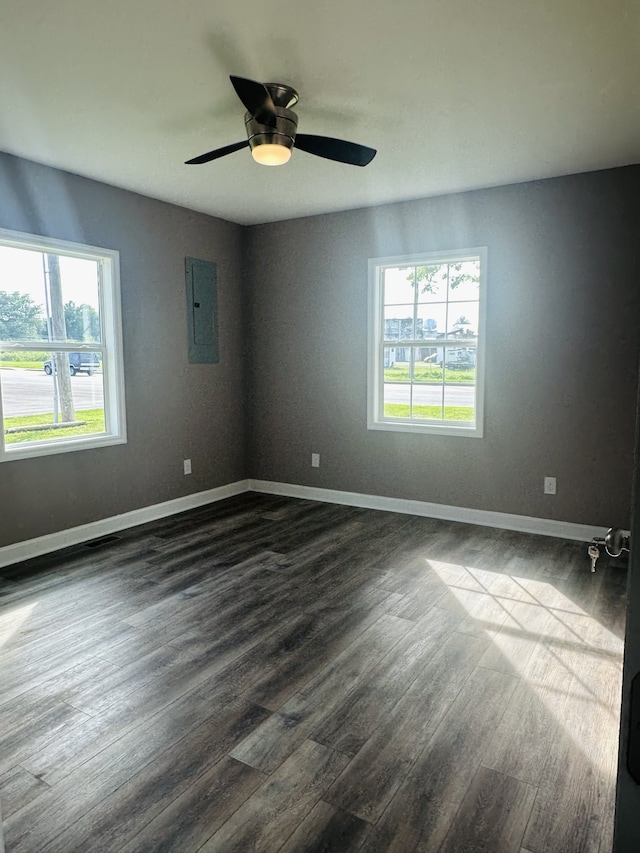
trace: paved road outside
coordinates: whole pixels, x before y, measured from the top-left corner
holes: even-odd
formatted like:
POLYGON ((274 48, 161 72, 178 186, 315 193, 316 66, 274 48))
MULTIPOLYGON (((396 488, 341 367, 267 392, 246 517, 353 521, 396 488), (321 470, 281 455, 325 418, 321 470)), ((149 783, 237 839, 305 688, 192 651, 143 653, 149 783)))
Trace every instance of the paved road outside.
MULTIPOLYGON (((45 375, 44 371, 16 369, 1 369, 0 374, 4 417, 53 412, 53 377, 45 375)), ((103 386, 102 375, 96 373, 92 377, 82 373, 70 378, 75 406, 78 410, 96 408, 103 406, 103 386)), ((459 386, 451 385, 445 387, 445 404, 453 406, 474 406, 475 388, 468 386, 459 386)), ((415 405, 442 405, 442 387, 438 385, 413 385, 413 401, 415 405)), ((411 390, 409 384, 394 383, 385 385, 385 403, 409 403, 411 390)))
MULTIPOLYGON (((445 405, 451 406, 468 407, 474 405, 475 391, 474 386, 447 385, 445 389, 445 405)), ((413 384, 413 405, 442 405, 442 385, 423 385, 413 384)), ((409 404, 410 400, 411 388, 408 384, 390 383, 384 386, 384 403, 402 403, 409 404)))
MULTIPOLYGON (((0 373, 3 413, 5 417, 50 413, 53 412, 53 397, 54 377, 45 375, 44 371, 16 369, 2 369, 0 373)), ((82 373, 70 378, 75 408, 80 411, 84 409, 101 408, 103 404, 103 381, 101 373, 90 376, 82 373)))

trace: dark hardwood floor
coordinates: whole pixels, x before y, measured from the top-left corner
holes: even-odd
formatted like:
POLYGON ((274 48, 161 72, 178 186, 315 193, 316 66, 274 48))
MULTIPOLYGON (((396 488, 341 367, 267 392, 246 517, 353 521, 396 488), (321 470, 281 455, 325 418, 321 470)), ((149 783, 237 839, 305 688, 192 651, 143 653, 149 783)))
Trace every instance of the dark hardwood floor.
POLYGON ((7 853, 258 851, 288 853, 611 853, 626 582, 624 568, 605 566, 591 575, 584 544, 434 520, 262 495, 249 494, 126 532, 98 547, 82 547, 0 571, 0 795, 7 853))

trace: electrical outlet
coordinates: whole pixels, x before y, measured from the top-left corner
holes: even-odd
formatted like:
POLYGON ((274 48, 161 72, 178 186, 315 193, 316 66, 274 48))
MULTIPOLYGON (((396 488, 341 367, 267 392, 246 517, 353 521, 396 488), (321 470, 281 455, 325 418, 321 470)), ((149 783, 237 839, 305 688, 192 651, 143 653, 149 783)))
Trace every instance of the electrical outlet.
POLYGON ((319 468, 320 466, 320 454, 318 453, 312 453, 311 456, 311 466, 315 468, 319 468))
POLYGON ((192 473, 191 459, 185 459, 183 462, 184 471, 184 475, 188 475, 192 473))
POLYGON ((557 492, 556 477, 544 477, 544 494, 555 495, 557 492))

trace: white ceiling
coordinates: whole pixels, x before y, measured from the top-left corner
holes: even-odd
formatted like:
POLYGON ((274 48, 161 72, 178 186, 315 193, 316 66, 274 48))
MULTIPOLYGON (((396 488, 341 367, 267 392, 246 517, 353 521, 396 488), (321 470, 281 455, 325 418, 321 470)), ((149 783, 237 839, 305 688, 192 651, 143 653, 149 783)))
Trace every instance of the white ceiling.
POLYGON ((0 9, 0 150, 241 223, 257 223, 640 162, 640 0, 335 0, 59 0, 3 0, 0 9), (242 108, 227 77, 231 73, 263 81, 285 82, 299 90, 299 131, 349 139, 378 148, 378 156, 366 168, 350 167, 296 151, 287 166, 271 169, 254 164, 247 149, 201 167, 182 165, 189 157, 245 138, 242 108))

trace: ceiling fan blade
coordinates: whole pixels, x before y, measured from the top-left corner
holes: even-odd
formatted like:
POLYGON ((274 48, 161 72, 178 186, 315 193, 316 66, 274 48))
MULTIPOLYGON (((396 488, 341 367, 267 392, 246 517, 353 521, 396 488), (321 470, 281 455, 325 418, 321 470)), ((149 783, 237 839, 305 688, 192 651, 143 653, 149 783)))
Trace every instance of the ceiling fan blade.
POLYGON ((305 134, 297 134, 295 138, 294 147, 311 154, 347 164, 361 166, 365 166, 372 161, 376 154, 376 150, 356 143, 328 137, 305 134))
POLYGON ((249 146, 249 140, 245 140, 208 152, 185 162, 185 164, 191 165, 194 164, 203 164, 214 160, 249 146))
POLYGON ((277 119, 276 107, 268 90, 264 84, 238 76, 230 75, 230 79, 238 96, 248 112, 260 123, 272 127, 276 127, 277 119))

